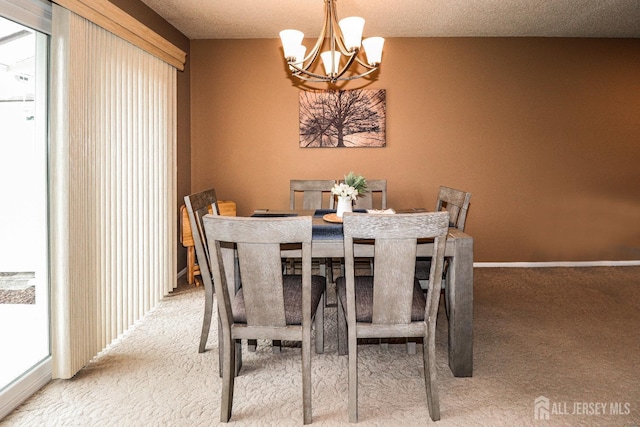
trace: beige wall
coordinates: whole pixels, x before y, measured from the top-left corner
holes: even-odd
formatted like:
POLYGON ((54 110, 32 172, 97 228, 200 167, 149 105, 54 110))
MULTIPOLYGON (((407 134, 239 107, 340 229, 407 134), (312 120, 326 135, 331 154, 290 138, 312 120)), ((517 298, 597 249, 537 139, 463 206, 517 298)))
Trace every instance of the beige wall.
MULTIPOLYGON (((473 192, 466 231, 475 237, 475 258, 478 262, 632 260, 640 258, 640 40, 496 38, 451 38, 419 39, 388 39, 378 80, 367 87, 387 89, 387 147, 375 149, 301 149, 298 145, 298 88, 287 78, 278 40, 191 40, 191 191, 215 187, 219 198, 235 200, 240 215, 248 215, 256 208, 287 208, 289 179, 337 179, 352 170, 370 178, 387 178, 389 189, 389 204, 393 207, 434 207, 439 184, 473 192)), ((358 88, 363 82, 354 80, 342 88, 358 88)))
MULTIPOLYGON (((190 40, 142 2, 138 0, 109 0, 115 5, 126 12, 187 53, 184 71, 177 71, 177 120, 178 124, 177 129, 177 191, 176 210, 178 217, 178 234, 180 231, 179 207, 184 203, 184 196, 190 194, 191 184, 190 165, 191 161, 190 142, 190 69, 190 40)), ((186 267, 186 249, 178 242, 177 261, 178 272, 186 267)), ((181 241, 178 235, 177 242, 181 241)))

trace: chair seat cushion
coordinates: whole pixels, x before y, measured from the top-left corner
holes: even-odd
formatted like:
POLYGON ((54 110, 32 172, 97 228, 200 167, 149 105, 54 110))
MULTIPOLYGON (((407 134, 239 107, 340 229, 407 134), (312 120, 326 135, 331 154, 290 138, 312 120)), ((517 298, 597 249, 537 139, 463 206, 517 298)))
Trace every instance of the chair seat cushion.
MULTIPOLYGON (((285 306, 285 320, 288 325, 302 325, 302 275, 285 275, 283 278, 283 287, 285 306)), ((311 278, 311 311, 313 317, 319 303, 325 288, 325 277, 314 275, 311 278)), ((232 309, 234 322, 239 323, 247 323, 243 292, 241 287, 232 302, 232 309)))
MULTIPOLYGON (((371 322, 373 317, 373 276, 355 276, 356 310, 356 322, 371 322)), ((426 302, 425 294, 421 288, 418 280, 415 278, 414 283, 411 319, 413 321, 423 321, 425 312, 426 302)), ((340 277, 336 279, 336 287, 339 300, 344 310, 345 314, 347 313, 346 294, 346 281, 345 277, 340 277)))
POLYGON ((431 265, 431 258, 425 258, 418 258, 416 261, 416 278, 419 280, 429 280, 431 265))

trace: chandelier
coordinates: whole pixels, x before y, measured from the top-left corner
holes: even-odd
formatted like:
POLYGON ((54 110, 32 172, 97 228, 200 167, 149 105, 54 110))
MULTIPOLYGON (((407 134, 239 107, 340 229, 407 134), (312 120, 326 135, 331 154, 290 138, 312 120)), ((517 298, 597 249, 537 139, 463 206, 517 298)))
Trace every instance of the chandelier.
POLYGON ((324 26, 314 46, 306 57, 306 47, 301 43, 305 35, 300 31, 292 29, 287 29, 280 32, 285 57, 292 75, 304 81, 317 82, 335 82, 360 78, 368 75, 377 70, 381 62, 382 50, 385 38, 379 37, 372 37, 362 40, 362 36, 365 20, 360 17, 347 17, 338 22, 336 10, 336 0, 325 0, 324 26), (326 75, 318 74, 312 71, 316 69, 315 64, 320 55, 326 75), (349 74, 345 74, 353 65, 353 71, 349 74), (320 53, 328 42, 328 49, 320 53), (364 54, 361 54, 361 46, 364 46, 364 54))

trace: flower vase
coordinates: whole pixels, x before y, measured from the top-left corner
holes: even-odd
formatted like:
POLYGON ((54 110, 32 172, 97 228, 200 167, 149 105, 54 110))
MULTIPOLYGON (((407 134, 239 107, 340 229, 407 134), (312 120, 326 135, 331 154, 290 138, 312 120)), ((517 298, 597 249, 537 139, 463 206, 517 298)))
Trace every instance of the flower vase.
POLYGON ((343 216, 344 212, 352 212, 352 201, 350 197, 342 197, 338 196, 338 202, 336 215, 341 218, 343 216))

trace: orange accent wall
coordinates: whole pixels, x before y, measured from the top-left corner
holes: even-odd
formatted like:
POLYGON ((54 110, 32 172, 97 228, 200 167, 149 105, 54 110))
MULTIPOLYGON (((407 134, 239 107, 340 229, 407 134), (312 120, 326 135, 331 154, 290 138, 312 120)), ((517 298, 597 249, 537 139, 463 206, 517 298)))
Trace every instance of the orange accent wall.
MULTIPOLYGON (((451 186, 473 192, 467 230, 475 238, 475 261, 557 261, 640 260, 640 39, 478 38, 387 38, 381 71, 376 81, 364 82, 368 88, 382 88, 387 90, 387 148, 378 149, 299 149, 298 144, 298 85, 287 77, 279 40, 189 40, 138 0, 110 0, 189 53, 185 71, 178 74, 178 210, 184 195, 214 186, 220 198, 236 201, 239 215, 248 215, 256 207, 287 208, 289 178, 340 178, 351 169, 370 178, 387 178, 391 207, 434 206, 439 184, 451 186)), ((178 270, 185 265, 184 247, 178 246, 178 270)), ((352 81, 340 88, 348 89, 362 88, 362 81, 352 81)))
POLYGON ((470 191, 472 196, 466 231, 473 236, 476 262, 519 262, 619 260, 640 260, 640 39, 455 38, 400 38, 386 40, 382 66, 376 81, 353 80, 340 88, 384 88, 387 96, 387 147, 374 149, 332 148, 301 149, 298 145, 298 87, 287 75, 279 40, 191 40, 191 191, 215 187, 219 198, 237 202, 238 215, 249 215, 256 208, 287 209, 290 179, 339 179, 349 171, 388 180, 388 202, 391 207, 434 207, 439 184, 470 191))

